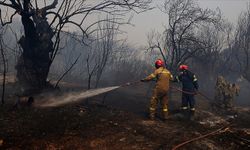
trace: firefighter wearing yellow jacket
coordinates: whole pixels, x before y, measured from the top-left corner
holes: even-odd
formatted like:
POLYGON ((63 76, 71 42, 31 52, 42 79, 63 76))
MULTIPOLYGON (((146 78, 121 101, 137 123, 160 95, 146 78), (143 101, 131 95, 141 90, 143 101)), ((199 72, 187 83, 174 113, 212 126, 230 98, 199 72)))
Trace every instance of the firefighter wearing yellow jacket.
POLYGON ((155 119, 155 116, 158 102, 161 102, 162 110, 162 115, 163 119, 167 119, 168 115, 168 99, 167 95, 169 88, 169 84, 170 80, 173 80, 173 77, 170 72, 164 66, 164 62, 160 59, 159 59, 155 62, 155 66, 156 70, 151 74, 145 78, 141 80, 142 82, 155 80, 156 82, 155 88, 154 88, 152 97, 150 101, 149 116, 151 120, 155 119))

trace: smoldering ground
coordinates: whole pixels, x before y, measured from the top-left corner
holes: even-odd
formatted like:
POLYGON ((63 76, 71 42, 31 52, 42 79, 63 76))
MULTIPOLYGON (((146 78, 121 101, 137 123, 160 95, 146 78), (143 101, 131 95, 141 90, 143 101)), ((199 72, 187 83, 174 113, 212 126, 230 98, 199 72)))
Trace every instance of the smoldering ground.
MULTIPOLYGON (((93 146, 97 142, 101 140, 105 145, 106 150, 115 148, 120 149, 124 148, 131 149, 133 144, 142 146, 146 149, 158 149, 159 145, 163 145, 166 149, 184 141, 208 132, 227 123, 224 118, 215 116, 215 115, 204 110, 209 107, 203 97, 197 96, 197 107, 199 107, 197 114, 199 117, 197 123, 182 121, 175 117, 173 117, 166 123, 160 121, 152 122, 145 120, 145 116, 141 116, 142 111, 144 114, 147 110, 149 101, 154 85, 150 83, 141 83, 135 85, 120 87, 115 86, 104 88, 94 89, 89 91, 77 88, 70 91, 51 92, 51 94, 43 94, 35 97, 35 104, 41 102, 39 107, 29 108, 28 109, 22 108, 11 113, 0 113, 0 119, 6 119, 2 125, 2 131, 0 135, 3 139, 4 143, 3 147, 12 148, 21 145, 23 149, 27 149, 49 144, 57 148, 67 149, 77 145, 79 149, 84 148, 89 145, 93 146), (107 92, 105 103, 108 107, 101 105, 94 105, 98 99, 101 103, 104 97, 103 92, 107 92), (90 104, 76 105, 75 103, 85 102, 87 97, 90 104), (19 137, 22 135, 20 139, 14 137, 19 137), (151 147, 147 146, 149 142, 151 147), (180 134, 183 138, 178 137, 180 134), (55 103, 61 101, 63 103, 55 103), (44 107, 40 106, 44 103, 44 107), (136 142, 131 144, 132 141, 136 142)), ((190 149, 201 149, 209 145, 216 149, 220 149, 220 147, 231 149, 240 147, 235 144, 240 140, 232 138, 235 132, 233 129, 234 133, 230 136, 224 134, 201 140, 195 144, 195 142, 186 146, 190 149), (231 141, 233 143, 232 148, 227 148, 231 141), (225 142, 220 140, 221 138, 226 140, 225 142)), ((169 101, 169 105, 170 109, 178 109, 181 103, 181 93, 177 91, 173 91, 169 101)), ((241 132, 243 128, 249 128, 249 123, 245 120, 250 116, 244 112, 245 115, 239 115, 238 119, 244 118, 236 123, 242 123, 242 126, 238 127, 241 132)), ((171 116, 175 116, 173 110, 170 111, 171 116)), ((97 148, 87 147, 86 149, 99 149, 97 148)), ((248 139, 248 136, 241 136, 239 136, 248 139)))

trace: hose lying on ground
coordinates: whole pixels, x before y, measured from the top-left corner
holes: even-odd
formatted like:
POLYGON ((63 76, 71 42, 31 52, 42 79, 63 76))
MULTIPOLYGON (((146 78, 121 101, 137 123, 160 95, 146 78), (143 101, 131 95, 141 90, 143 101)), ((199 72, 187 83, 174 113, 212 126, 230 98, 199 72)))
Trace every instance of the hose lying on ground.
POLYGON ((216 130, 212 132, 208 133, 204 135, 198 136, 200 137, 193 138, 187 141, 181 143, 172 148, 172 150, 176 150, 181 147, 189 143, 202 139, 207 137, 210 136, 223 133, 228 131, 230 126, 231 126, 230 124, 229 126, 223 127, 216 130))

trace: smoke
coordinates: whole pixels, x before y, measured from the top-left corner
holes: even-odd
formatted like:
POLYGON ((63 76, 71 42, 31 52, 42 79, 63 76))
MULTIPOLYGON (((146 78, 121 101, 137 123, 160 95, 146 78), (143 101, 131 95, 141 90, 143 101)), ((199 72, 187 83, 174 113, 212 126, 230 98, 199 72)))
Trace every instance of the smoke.
POLYGON ((38 101, 36 101, 34 105, 37 107, 56 107, 64 105, 71 103, 73 103, 81 101, 84 99, 98 95, 104 93, 114 90, 119 88, 121 86, 114 86, 110 87, 102 88, 88 90, 86 91, 71 93, 64 94, 60 96, 48 96, 48 97, 38 101))

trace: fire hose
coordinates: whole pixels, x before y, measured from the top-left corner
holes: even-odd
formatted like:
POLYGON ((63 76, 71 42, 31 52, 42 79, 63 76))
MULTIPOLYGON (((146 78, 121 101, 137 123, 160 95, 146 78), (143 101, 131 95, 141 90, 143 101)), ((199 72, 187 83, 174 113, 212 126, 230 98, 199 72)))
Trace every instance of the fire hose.
POLYGON ((181 147, 189 143, 202 139, 207 137, 210 136, 223 133, 228 131, 229 130, 231 125, 228 126, 224 127, 223 127, 216 130, 212 132, 208 133, 204 135, 198 136, 200 137, 193 138, 187 141, 181 143, 172 148, 172 150, 176 150, 181 147))
MULTIPOLYGON (((194 138, 191 139, 181 143, 172 148, 172 150, 176 150, 183 146, 192 142, 197 141, 201 139, 206 138, 206 137, 220 134, 230 131, 230 127, 234 124, 229 124, 229 125, 222 127, 216 130, 206 134, 202 135, 198 137, 194 138)), ((198 91, 194 92, 185 91, 179 88, 172 86, 170 86, 170 88, 183 93, 192 95, 196 95, 198 94, 205 98, 207 100, 211 101, 211 98, 210 98, 201 92, 198 91)), ((136 82, 127 83, 121 86, 128 86, 133 85, 141 82, 139 81, 134 81, 136 82)), ((248 140, 247 142, 249 142, 248 140)))
POLYGON ((128 82, 124 84, 121 85, 121 87, 124 87, 134 85, 142 82, 140 81, 136 81, 132 82, 128 82))
POLYGON ((194 92, 185 91, 176 87, 172 86, 169 87, 175 90, 179 91, 186 94, 195 95, 199 94, 200 95, 206 99, 209 100, 211 100, 211 98, 210 98, 201 92, 198 91, 194 92))
MULTIPOLYGON (((199 140, 207 137, 210 136, 218 135, 226 132, 233 133, 232 130, 229 129, 234 125, 232 124, 230 124, 224 127, 222 127, 216 130, 206 134, 202 135, 198 137, 194 138, 191 139, 181 143, 172 148, 172 150, 176 150, 180 148, 185 145, 195 141, 198 141, 199 140)), ((250 141, 241 137, 234 135, 235 138, 239 140, 248 145, 249 148, 250 141)))
MULTIPOLYGON (((213 100, 201 92, 199 91, 193 92, 185 91, 179 88, 172 86, 170 86, 170 88, 183 93, 191 95, 197 95, 197 94, 202 96, 203 97, 207 100, 211 101, 213 100)), ((129 82, 122 85, 120 86, 122 87, 134 85, 142 82, 140 81, 136 81, 134 82, 129 82)))

